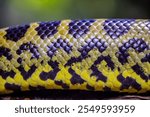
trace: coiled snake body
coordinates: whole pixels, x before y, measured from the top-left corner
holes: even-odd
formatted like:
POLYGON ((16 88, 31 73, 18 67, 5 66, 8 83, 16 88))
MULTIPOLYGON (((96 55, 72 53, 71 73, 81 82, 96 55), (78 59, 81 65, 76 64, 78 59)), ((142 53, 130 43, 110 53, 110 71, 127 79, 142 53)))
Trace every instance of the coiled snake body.
POLYGON ((85 90, 106 91, 129 92, 136 92, 140 93, 150 91, 150 20, 130 19, 88 19, 86 20, 69 20, 45 22, 34 23, 0 29, 0 93, 10 93, 16 91, 22 91, 40 89, 74 89, 85 90))

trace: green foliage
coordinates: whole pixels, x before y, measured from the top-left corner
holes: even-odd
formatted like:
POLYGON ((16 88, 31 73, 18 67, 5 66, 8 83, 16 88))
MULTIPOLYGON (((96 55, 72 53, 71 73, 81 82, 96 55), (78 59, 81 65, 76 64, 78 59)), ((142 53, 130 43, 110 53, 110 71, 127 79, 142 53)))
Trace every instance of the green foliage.
POLYGON ((12 7, 16 9, 16 12, 22 16, 27 16, 31 19, 42 20, 49 20, 54 18, 55 19, 59 19, 65 15, 68 7, 69 5, 70 0, 13 0, 12 5, 12 7))

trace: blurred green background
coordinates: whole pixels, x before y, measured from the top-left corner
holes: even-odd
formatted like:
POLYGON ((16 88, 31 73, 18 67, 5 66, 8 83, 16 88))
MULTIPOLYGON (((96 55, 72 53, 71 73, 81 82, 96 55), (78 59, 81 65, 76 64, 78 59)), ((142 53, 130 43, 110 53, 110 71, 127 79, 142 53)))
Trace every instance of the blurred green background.
POLYGON ((69 19, 100 18, 150 18, 150 0, 0 0, 0 27, 6 27, 11 25, 22 24, 38 21, 47 21, 56 20, 69 19))

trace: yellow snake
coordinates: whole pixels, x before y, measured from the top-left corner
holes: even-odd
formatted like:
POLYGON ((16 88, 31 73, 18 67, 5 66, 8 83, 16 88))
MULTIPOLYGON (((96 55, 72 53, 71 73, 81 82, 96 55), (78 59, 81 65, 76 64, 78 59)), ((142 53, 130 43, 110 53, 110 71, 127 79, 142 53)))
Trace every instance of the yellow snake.
POLYGON ((40 22, 16 26, 0 29, 0 93, 3 94, 18 91, 23 91, 41 89, 62 89, 75 90, 73 89, 82 90, 105 91, 112 91, 134 93, 141 93, 150 91, 150 20, 146 19, 88 19, 84 20, 68 20, 44 22, 40 22))

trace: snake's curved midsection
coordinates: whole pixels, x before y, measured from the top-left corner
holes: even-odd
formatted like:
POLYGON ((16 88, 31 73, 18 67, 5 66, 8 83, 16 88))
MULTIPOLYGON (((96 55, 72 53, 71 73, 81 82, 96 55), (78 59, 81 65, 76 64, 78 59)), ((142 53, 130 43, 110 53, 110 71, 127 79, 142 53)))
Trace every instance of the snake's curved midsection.
POLYGON ((150 91, 150 20, 126 19, 90 19, 86 20, 67 20, 46 22, 32 23, 28 25, 22 25, 13 27, 9 27, 4 29, 0 29, 0 93, 9 93, 15 91, 22 90, 20 91, 39 89, 43 88, 48 89, 73 89, 86 90, 107 91, 130 92, 143 92, 150 91))

